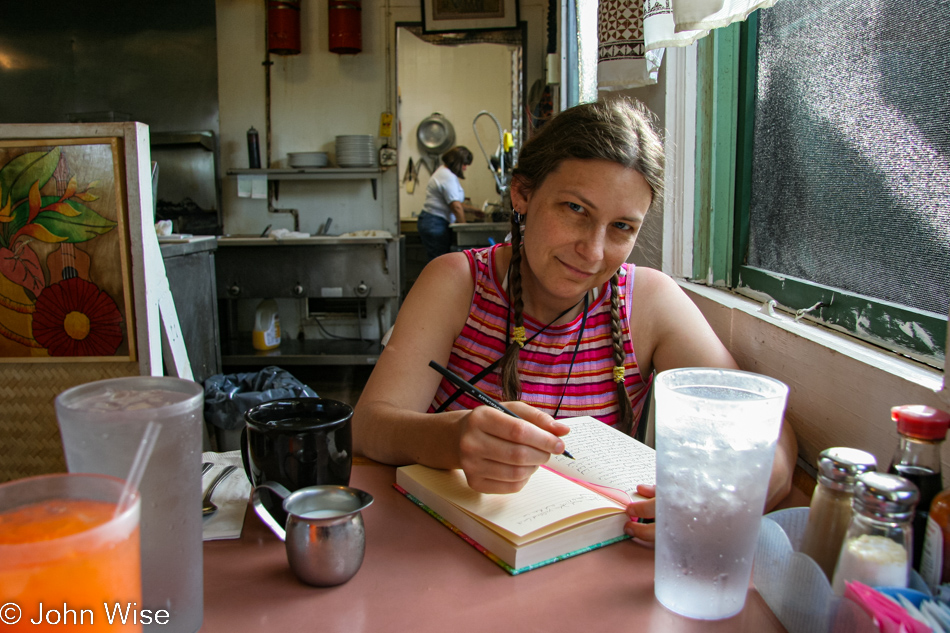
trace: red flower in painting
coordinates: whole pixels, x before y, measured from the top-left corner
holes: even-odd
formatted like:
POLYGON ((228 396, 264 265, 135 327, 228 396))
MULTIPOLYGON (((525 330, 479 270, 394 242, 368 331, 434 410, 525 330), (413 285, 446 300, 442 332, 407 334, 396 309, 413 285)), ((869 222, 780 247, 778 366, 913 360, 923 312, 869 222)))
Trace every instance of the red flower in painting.
POLYGON ((122 318, 113 299, 92 282, 76 277, 46 287, 36 300, 32 323, 33 335, 36 341, 47 349, 51 356, 113 356, 123 339, 121 327, 122 318))

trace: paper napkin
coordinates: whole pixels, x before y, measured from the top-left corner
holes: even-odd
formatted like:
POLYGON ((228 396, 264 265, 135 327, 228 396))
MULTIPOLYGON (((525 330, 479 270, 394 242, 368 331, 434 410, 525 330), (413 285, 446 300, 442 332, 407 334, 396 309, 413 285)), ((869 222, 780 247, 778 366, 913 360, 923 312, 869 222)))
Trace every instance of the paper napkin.
POLYGON ((220 453, 208 452, 202 453, 202 462, 210 462, 214 466, 202 476, 202 496, 216 476, 229 465, 234 465, 238 468, 218 484, 213 493, 212 500, 218 507, 218 511, 212 516, 204 520, 203 529, 203 540, 235 539, 240 537, 251 491, 251 487, 244 470, 240 450, 220 453))

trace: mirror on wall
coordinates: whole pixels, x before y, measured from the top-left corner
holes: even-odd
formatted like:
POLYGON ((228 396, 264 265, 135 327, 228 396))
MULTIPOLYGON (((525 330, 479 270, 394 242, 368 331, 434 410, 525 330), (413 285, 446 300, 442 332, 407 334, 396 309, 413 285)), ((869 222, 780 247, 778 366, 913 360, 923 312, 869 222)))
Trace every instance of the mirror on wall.
POLYGON ((467 170, 462 184, 473 206, 480 207, 502 201, 485 155, 490 157, 499 151, 500 132, 512 132, 520 146, 523 113, 523 32, 519 30, 450 34, 424 34, 418 25, 401 25, 397 27, 396 52, 397 115, 399 123, 399 207, 401 220, 413 220, 421 211, 431 170, 442 162, 432 158, 418 139, 419 125, 430 123, 436 113, 451 126, 455 137, 454 145, 465 145, 474 154, 474 162, 467 170), (489 116, 478 116, 483 110, 491 113, 498 124, 489 116))

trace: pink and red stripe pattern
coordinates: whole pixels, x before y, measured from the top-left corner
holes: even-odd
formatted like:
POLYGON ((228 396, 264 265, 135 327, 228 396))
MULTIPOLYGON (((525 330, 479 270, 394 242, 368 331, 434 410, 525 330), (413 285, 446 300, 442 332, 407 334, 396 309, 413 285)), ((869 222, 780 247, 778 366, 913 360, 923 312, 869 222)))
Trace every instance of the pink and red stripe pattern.
MULTIPOLYGON (((573 369, 569 370, 583 319, 580 314, 568 324, 549 327, 521 350, 519 365, 522 388, 522 401, 554 416, 563 391, 564 397, 556 417, 592 416, 612 426, 619 420, 613 371, 609 284, 605 284, 596 300, 590 305, 587 320, 573 369)), ((447 367, 468 380, 504 354, 508 298, 494 274, 494 255, 497 248, 510 248, 510 244, 500 244, 492 247, 466 251, 476 284, 469 317, 453 347, 447 367)), ((633 288, 633 265, 623 264, 627 274, 620 279, 622 336, 625 353, 625 386, 632 403, 635 420, 640 414, 650 385, 640 375, 630 336, 626 301, 633 288)), ((496 399, 501 399, 500 370, 496 370, 475 385, 496 399)), ((435 411, 456 389, 443 378, 429 411, 435 411)), ((526 314, 524 323, 528 340, 545 325, 526 314)), ((474 408, 478 402, 463 394, 447 410, 474 408)))

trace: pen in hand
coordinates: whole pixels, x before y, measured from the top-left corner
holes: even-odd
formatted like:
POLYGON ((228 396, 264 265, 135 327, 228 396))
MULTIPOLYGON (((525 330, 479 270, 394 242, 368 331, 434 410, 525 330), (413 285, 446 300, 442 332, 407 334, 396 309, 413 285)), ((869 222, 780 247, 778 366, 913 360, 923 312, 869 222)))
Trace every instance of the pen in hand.
MULTIPOLYGON (((440 365, 434 361, 430 361, 429 366, 436 370, 454 385, 469 395, 483 404, 493 408, 517 419, 521 419, 519 416, 450 370, 440 365)), ((562 455, 571 459, 576 459, 565 449, 562 455)))

